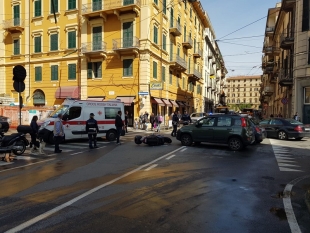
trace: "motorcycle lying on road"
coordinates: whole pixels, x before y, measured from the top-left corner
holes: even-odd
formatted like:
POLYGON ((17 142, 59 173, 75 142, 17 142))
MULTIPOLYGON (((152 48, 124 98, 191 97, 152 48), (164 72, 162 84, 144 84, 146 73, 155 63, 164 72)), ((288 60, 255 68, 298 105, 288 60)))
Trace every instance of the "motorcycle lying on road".
POLYGON ((134 140, 136 144, 142 144, 142 143, 146 144, 150 146, 157 146, 162 145, 166 143, 171 143, 172 141, 169 137, 165 137, 160 135, 156 135, 142 136, 136 135, 138 136, 135 136, 134 140))
POLYGON ((4 135, 8 130, 10 125, 6 122, 1 122, 0 125, 0 153, 2 153, 5 155, 2 158, 3 161, 9 162, 15 158, 10 154, 12 153, 15 155, 21 155, 25 152, 26 148, 29 144, 28 140, 26 139, 25 134, 21 132, 17 133, 14 133, 10 135, 4 135))

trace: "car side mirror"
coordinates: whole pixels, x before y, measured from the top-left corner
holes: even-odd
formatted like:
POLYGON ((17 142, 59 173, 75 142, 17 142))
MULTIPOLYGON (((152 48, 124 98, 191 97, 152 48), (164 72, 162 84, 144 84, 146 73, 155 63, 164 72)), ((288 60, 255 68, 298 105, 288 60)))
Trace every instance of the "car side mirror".
POLYGON ((197 127, 201 127, 202 125, 203 124, 197 121, 195 123, 196 128, 197 127))

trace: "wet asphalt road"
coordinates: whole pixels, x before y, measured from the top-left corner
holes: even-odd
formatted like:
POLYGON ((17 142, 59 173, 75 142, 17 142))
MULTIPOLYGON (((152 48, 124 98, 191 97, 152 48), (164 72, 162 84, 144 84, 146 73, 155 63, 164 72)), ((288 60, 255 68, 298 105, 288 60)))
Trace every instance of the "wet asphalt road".
MULTIPOLYGON (((299 142, 291 141, 266 140, 260 145, 251 146, 240 152, 231 152, 225 147, 206 145, 183 147, 174 139, 171 145, 152 147, 145 145, 136 145, 133 141, 134 133, 131 132, 122 139, 124 143, 120 146, 105 141, 99 142, 100 148, 95 150, 81 149, 76 146, 61 154, 46 156, 32 156, 31 160, 18 160, 11 164, 0 166, 0 232, 21 230, 21 232, 140 232, 196 232, 200 233, 211 232, 277 232, 281 233, 292 232, 288 221, 283 203, 283 191, 286 185, 294 179, 310 175, 310 148, 309 139, 299 142), (291 155, 290 166, 285 166, 287 160, 279 160, 280 153, 291 155), (288 167, 296 171, 283 171, 288 167)), ((291 201, 300 232, 310 232, 310 214, 304 200, 305 191, 310 188, 310 177, 301 180, 294 185, 291 195, 291 201)), ((83 140, 75 143, 86 148, 88 143, 83 140)), ((61 145, 64 150, 71 142, 61 145)))

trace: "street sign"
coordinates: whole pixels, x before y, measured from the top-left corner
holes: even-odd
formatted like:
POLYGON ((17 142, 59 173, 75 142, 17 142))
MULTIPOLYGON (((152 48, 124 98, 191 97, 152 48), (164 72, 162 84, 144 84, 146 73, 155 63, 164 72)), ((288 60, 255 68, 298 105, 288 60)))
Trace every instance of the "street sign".
POLYGON ((284 97, 284 98, 281 99, 282 104, 286 105, 287 103, 288 105, 288 99, 284 97))
POLYGON ((140 92, 137 94, 142 96, 145 95, 149 95, 149 92, 140 92))

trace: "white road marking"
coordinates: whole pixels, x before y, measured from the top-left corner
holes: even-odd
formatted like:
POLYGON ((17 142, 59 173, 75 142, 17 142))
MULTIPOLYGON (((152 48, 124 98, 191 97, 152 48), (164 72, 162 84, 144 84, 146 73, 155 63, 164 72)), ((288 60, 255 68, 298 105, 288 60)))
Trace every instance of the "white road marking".
POLYGON ((166 159, 166 160, 170 160, 172 158, 176 156, 174 155, 172 155, 167 158, 166 159))
MULTIPOLYGON (((41 163, 46 162, 53 160, 55 160, 55 158, 51 159, 46 160, 33 163, 22 166, 17 167, 4 170, 0 171, 0 173, 8 171, 17 169, 30 166, 41 163)), ((6 164, 10 164, 12 163, 8 163, 6 164)))
POLYGON ((180 151, 183 152, 188 149, 186 148, 185 148, 180 151))
POLYGON ((25 222, 5 232, 6 233, 14 233, 20 231, 48 217, 65 208, 80 200, 85 197, 90 195, 95 192, 101 189, 114 183, 119 180, 128 176, 147 167, 156 162, 166 158, 167 157, 174 153, 179 151, 184 148, 183 146, 179 148, 156 159, 137 168, 108 182, 98 186, 82 194, 71 200, 44 213, 25 222))
POLYGON ((279 167, 280 172, 281 171, 285 171, 296 172, 304 172, 302 170, 290 169, 292 168, 279 167))
POLYGON ((284 166, 295 167, 299 167, 301 166, 291 164, 279 163, 278 164, 280 166, 284 166))
POLYGON ((84 151, 80 152, 79 152, 71 154, 69 155, 74 155, 84 153, 84 151))
POLYGON ((36 158, 28 156, 16 156, 16 159, 19 160, 29 160, 36 159, 36 158))
POLYGON ((301 233, 301 231, 295 216, 291 202, 290 196, 293 186, 302 180, 309 178, 310 178, 310 175, 302 177, 301 177, 294 180, 287 184, 284 190, 284 195, 283 199, 284 207, 289 225, 292 233, 301 233))
POLYGON ((280 163, 296 163, 296 161, 289 160, 285 159, 277 159, 277 162, 280 163))
POLYGON ((144 170, 147 171, 148 171, 156 167, 157 165, 158 167, 158 164, 154 164, 152 165, 146 169, 144 170))

